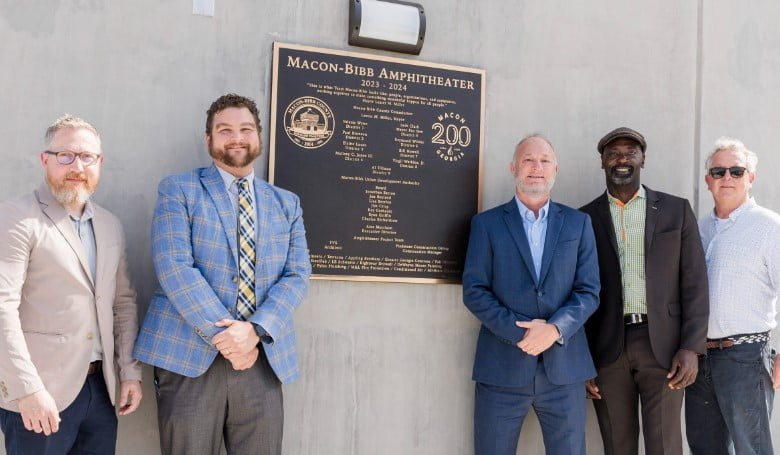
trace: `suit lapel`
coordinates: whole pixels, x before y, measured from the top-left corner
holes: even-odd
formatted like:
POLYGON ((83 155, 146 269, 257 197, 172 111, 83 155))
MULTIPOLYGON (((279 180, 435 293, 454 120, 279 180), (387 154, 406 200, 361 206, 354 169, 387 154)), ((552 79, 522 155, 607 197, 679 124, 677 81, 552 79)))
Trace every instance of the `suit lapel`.
POLYGON ((610 210, 608 197, 606 191, 598 200, 597 205, 598 217, 603 226, 616 257, 619 257, 619 252, 617 242, 616 234, 610 210))
POLYGON ((254 180, 255 199, 256 227, 255 233, 256 239, 256 256, 257 258, 255 267, 256 271, 256 284, 260 275, 257 272, 258 264, 261 264, 260 258, 267 255, 267 250, 270 245, 269 239, 271 235, 270 223, 268 210, 272 205, 272 195, 269 189, 263 185, 256 176, 254 180))
POLYGON ((201 172, 201 181, 212 199, 216 208, 221 222, 224 228, 233 257, 237 257, 238 253, 237 244, 237 216, 229 199, 229 194, 219 173, 214 164, 201 172))
POLYGON ((645 256, 646 258, 651 246, 654 235, 655 227, 661 208, 660 199, 655 191, 645 187, 645 193, 647 198, 646 205, 645 238, 644 239, 645 256))
POLYGON ((104 221, 104 217, 98 216, 97 207, 95 207, 95 213, 92 219, 93 233, 94 231, 97 255, 96 256, 96 274, 95 281, 97 282, 102 279, 107 250, 108 246, 111 245, 110 238, 111 233, 110 232, 104 221))
POLYGON ((561 229, 563 225, 563 212, 557 204, 550 202, 547 223, 547 228, 540 272, 539 283, 545 282, 543 281, 549 271, 551 262, 553 257, 561 229))
POLYGON ((504 219, 511 235, 530 274, 536 284, 539 283, 535 270, 528 240, 523 226, 523 222, 520 216, 519 211, 514 198, 504 205, 504 219))
POLYGON ((44 213, 53 223, 77 257, 81 266, 84 275, 91 288, 94 290, 94 285, 83 245, 77 235, 69 216, 64 208, 59 202, 55 200, 48 186, 44 183, 35 192, 38 200, 44 213))

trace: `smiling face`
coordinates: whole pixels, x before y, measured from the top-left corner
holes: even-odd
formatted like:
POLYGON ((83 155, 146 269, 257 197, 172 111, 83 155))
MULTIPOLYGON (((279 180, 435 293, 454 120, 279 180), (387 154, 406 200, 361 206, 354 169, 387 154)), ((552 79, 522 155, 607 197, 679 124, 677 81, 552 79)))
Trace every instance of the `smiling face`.
POLYGON ((249 168, 253 162, 260 154, 260 141, 255 119, 251 112, 246 107, 228 107, 214 114, 213 125, 210 132, 206 137, 209 153, 218 166, 235 170, 249 168))
POLYGON ((46 172, 46 179, 55 198, 67 208, 79 211, 95 191, 99 182, 102 159, 100 141, 91 131, 83 128, 64 128, 56 131, 48 146, 49 150, 54 153, 66 152, 95 154, 100 156, 96 162, 89 166, 84 166, 80 159, 76 158, 71 164, 65 165, 58 163, 56 155, 41 153, 40 158, 46 172))
POLYGON ((644 166, 644 161, 645 157, 640 144, 633 140, 625 138, 618 138, 605 146, 601 156, 602 160, 602 168, 605 172, 608 187, 615 186, 617 187, 626 186, 639 188, 641 170, 644 166))
POLYGON ((520 144, 516 149, 513 161, 510 164, 510 171, 515 178, 516 190, 519 197, 523 194, 533 197, 548 196, 553 187, 558 170, 557 159, 553 149, 543 138, 531 137, 520 144))
MULTIPOLYGON (((705 181, 714 198, 716 206, 735 208, 748 200, 749 196, 749 191, 755 179, 755 173, 747 171, 739 178, 732 176, 730 172, 726 172, 722 178, 718 179, 714 179, 709 173, 705 175, 705 181)), ((729 168, 734 167, 740 167, 749 168, 747 160, 744 154, 734 150, 726 149, 717 152, 712 158, 709 166, 710 168, 719 167, 729 168)))

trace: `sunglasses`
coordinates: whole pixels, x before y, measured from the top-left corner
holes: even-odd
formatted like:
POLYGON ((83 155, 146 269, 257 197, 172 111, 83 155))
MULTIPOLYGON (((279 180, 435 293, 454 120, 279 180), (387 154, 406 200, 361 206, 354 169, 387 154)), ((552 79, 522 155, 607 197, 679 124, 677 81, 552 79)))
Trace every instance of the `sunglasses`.
POLYGON ((747 170, 746 167, 734 166, 729 168, 723 167, 714 167, 709 169, 709 175, 714 179, 720 179, 724 177, 727 171, 728 171, 732 178, 740 178, 744 175, 747 170))

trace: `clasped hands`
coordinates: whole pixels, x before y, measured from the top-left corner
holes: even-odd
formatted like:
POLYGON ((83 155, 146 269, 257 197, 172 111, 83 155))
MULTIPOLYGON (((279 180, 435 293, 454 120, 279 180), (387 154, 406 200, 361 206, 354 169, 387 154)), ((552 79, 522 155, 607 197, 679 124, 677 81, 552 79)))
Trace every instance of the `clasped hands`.
POLYGON ((258 345, 260 339, 256 332, 253 324, 249 322, 227 319, 223 319, 214 323, 218 327, 225 327, 227 328, 212 338, 212 343, 219 351, 221 355, 231 362, 232 367, 238 371, 249 369, 253 366, 257 359, 259 354, 258 345))
POLYGON ((517 347, 527 354, 534 356, 538 356, 555 343, 561 336, 556 326, 541 319, 535 319, 531 321, 516 321, 516 326, 522 328, 526 329, 526 332, 521 340, 517 343, 517 347))

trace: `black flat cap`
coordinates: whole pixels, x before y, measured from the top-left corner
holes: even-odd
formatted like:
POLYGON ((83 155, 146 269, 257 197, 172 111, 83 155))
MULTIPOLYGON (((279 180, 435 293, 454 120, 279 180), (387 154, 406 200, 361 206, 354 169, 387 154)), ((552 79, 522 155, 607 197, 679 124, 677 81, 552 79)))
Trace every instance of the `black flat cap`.
POLYGON ((633 129, 626 127, 622 127, 615 129, 605 135, 598 143, 597 148, 599 153, 602 154, 605 147, 611 142, 617 139, 622 138, 630 139, 635 141, 640 145, 643 152, 645 152, 647 144, 643 135, 633 129))

